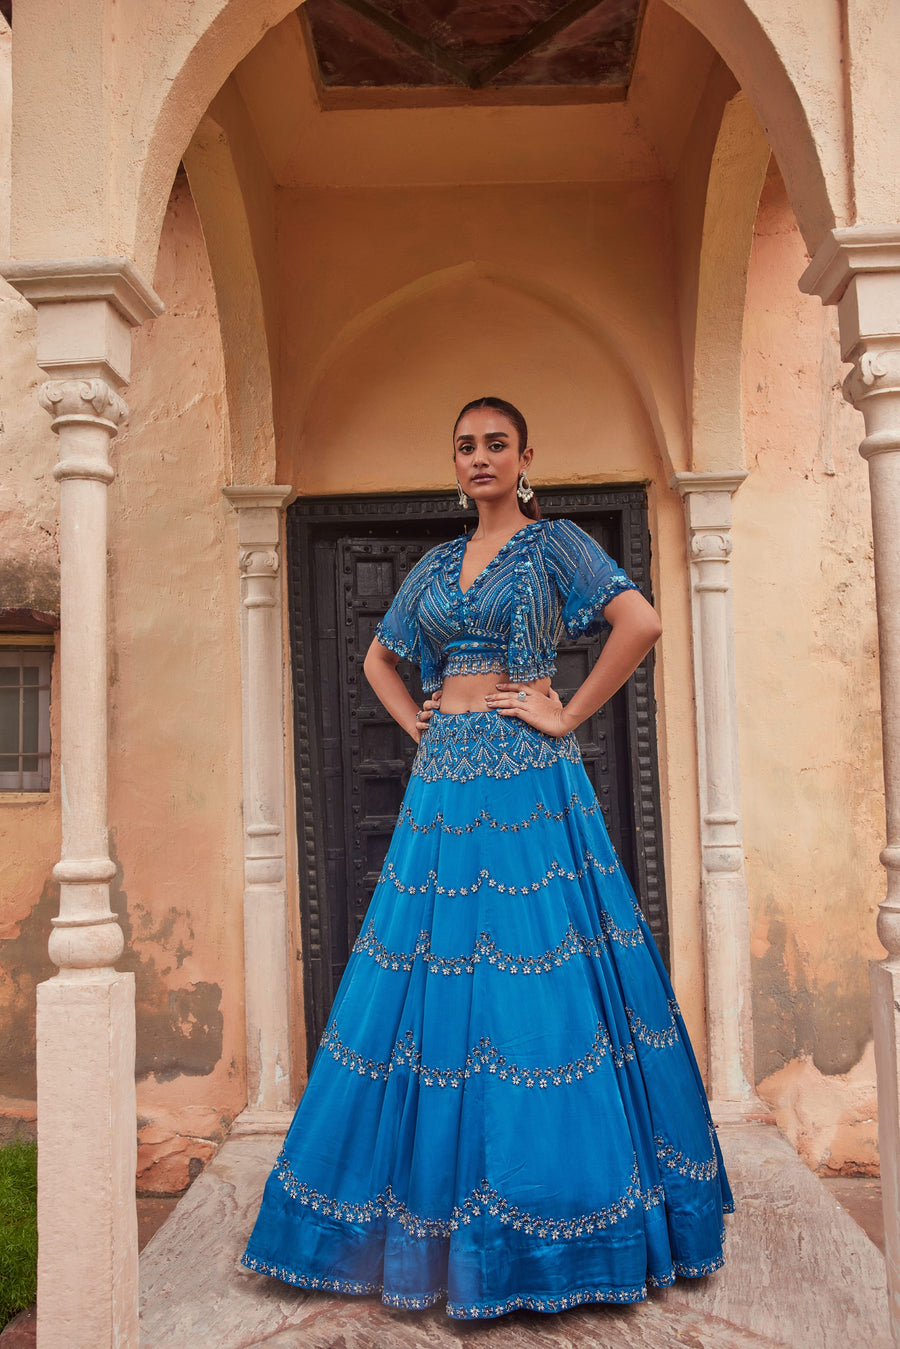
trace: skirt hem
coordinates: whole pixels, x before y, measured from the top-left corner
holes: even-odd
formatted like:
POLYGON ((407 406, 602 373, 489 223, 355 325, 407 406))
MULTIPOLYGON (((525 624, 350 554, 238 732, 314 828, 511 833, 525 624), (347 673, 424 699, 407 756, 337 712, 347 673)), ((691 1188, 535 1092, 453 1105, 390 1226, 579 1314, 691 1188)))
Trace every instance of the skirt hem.
MULTIPOLYGON (((583 1287, 550 1297, 534 1294, 518 1294, 503 1300, 466 1304, 447 1301, 446 1314, 453 1319, 485 1319, 498 1317, 520 1309, 554 1314, 587 1303, 629 1304, 646 1301, 648 1288, 671 1287, 676 1277, 697 1278, 714 1273, 724 1265, 724 1253, 693 1265, 675 1261, 670 1270, 663 1274, 648 1274, 645 1283, 623 1287, 583 1287)), ((383 1305, 400 1310, 421 1310, 429 1308, 447 1297, 448 1290, 441 1288, 418 1295, 390 1293, 378 1282, 364 1282, 302 1273, 282 1265, 274 1265, 245 1253, 240 1259, 240 1265, 253 1272, 276 1278, 291 1285, 315 1291, 334 1292, 359 1296, 379 1294, 383 1305)))

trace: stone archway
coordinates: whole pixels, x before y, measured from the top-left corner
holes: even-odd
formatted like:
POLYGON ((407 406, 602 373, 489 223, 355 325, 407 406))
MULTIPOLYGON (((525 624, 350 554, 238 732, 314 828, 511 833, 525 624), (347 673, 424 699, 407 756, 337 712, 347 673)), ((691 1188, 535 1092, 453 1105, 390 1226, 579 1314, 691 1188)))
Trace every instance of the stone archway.
MULTIPOLYGON (((204 0, 177 13, 126 2, 113 11, 99 0, 66 14, 51 0, 36 0, 19 14, 13 50, 15 87, 12 249, 16 259, 4 272, 39 309, 38 361, 56 381, 44 396, 62 449, 63 609, 73 632, 90 620, 80 663, 69 658, 78 643, 64 643, 63 685, 74 692, 63 733, 63 757, 71 792, 58 877, 69 888, 54 947, 69 975, 45 994, 48 1055, 43 1062, 45 1080, 42 1190, 48 1196, 42 1241, 43 1279, 55 1291, 42 1308, 44 1344, 70 1344, 74 1307, 83 1344, 136 1343, 136 1240, 129 1198, 133 1181, 129 1081, 134 1052, 128 981, 113 970, 119 946, 106 895, 111 865, 106 855, 105 722, 99 690, 105 686, 105 572, 104 491, 112 476, 106 451, 124 411, 120 395, 128 380, 130 328, 159 312, 159 302, 144 278, 150 274, 174 171, 223 82, 266 31, 296 8, 296 0, 204 0), (116 1177, 110 1193, 72 1215, 70 1228, 62 1229, 55 1199, 62 1185, 87 1184, 99 1167, 116 1177), (86 1043, 97 1048, 68 1101, 50 1088, 63 1076, 64 1045, 74 1018, 81 1018, 86 1043), (70 1105, 93 1084, 110 1107, 89 1119, 84 1149, 73 1162, 67 1145, 70 1105), (75 546, 74 530, 89 524, 93 546, 89 556, 75 546), (89 729, 78 748, 66 728, 79 720, 89 729), (142 74, 142 98, 130 96, 136 67, 142 74), (46 81, 55 60, 70 80, 46 81), (81 98, 72 100, 70 81, 77 77, 81 98)), ((835 221, 851 218, 834 112, 816 119, 823 85, 841 107, 841 75, 826 42, 811 75, 787 59, 796 4, 784 4, 777 18, 759 19, 760 3, 671 0, 672 6, 708 37, 734 69, 781 158, 799 221, 811 246, 818 244, 835 221)), ((272 500, 263 493, 241 504, 265 517, 248 522, 245 546, 248 608, 273 608, 272 500)), ((875 359, 861 371, 867 391, 886 376, 887 365, 875 359)))

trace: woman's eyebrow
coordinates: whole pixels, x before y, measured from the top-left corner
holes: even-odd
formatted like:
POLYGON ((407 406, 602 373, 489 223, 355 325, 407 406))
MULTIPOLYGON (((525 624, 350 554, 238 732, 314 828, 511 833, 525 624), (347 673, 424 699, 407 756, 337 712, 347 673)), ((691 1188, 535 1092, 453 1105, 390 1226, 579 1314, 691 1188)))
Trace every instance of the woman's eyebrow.
MULTIPOLYGON (((502 439, 509 439, 509 433, 502 431, 493 431, 486 433, 485 439, 489 440, 502 439)), ((477 438, 470 433, 461 433, 457 438, 457 443, 473 441, 477 438)))

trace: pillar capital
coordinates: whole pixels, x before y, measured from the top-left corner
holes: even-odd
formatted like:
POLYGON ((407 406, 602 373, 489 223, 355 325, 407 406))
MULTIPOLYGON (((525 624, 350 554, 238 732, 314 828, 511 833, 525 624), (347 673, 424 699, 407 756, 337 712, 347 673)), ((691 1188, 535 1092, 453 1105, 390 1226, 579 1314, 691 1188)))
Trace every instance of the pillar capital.
MULTIPOLYGON (((277 548, 280 540, 280 519, 282 510, 294 494, 293 488, 285 485, 235 485, 222 488, 223 494, 238 514, 238 542, 242 550, 266 551, 277 548)), ((246 571, 242 562, 241 570, 246 571)))
POLYGON ((122 256, 103 256, 86 258, 11 260, 0 265, 0 272, 37 310, 37 363, 51 376, 99 378, 118 391, 130 378, 131 329, 164 312, 164 303, 129 258, 122 256))
POLYGON ((832 230, 822 243, 800 280, 800 289, 806 293, 818 295, 826 305, 836 305, 838 309, 842 359, 855 362, 872 345, 895 339, 900 331, 900 224, 860 225, 832 230))
POLYGON ((717 471, 693 471, 675 472, 669 483, 686 500, 691 494, 702 493, 713 493, 726 496, 730 499, 749 475, 747 470, 740 469, 727 472, 717 471))

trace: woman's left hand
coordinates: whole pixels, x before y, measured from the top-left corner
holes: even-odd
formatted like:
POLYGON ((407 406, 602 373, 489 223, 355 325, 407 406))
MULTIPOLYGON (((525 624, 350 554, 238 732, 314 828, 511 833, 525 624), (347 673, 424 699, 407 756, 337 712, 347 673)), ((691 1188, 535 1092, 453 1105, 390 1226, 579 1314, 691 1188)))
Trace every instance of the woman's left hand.
POLYGON ((556 691, 551 688, 545 692, 526 684, 512 683, 502 683, 495 686, 496 692, 486 697, 485 701, 490 709, 499 711, 503 716, 520 718, 541 732, 557 737, 568 734, 573 728, 566 722, 564 705, 556 691))

